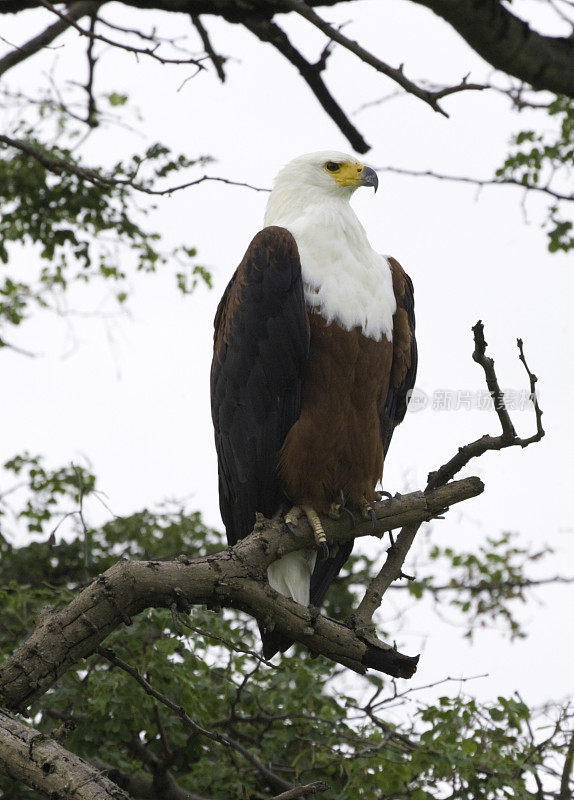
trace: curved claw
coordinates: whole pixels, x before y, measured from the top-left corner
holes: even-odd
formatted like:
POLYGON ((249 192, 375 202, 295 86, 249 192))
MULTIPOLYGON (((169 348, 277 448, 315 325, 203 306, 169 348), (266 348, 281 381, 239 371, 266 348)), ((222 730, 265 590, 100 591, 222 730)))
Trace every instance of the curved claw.
POLYGON ((329 556, 329 550, 328 546, 325 542, 321 542, 318 549, 318 557, 320 561, 328 560, 329 556))
POLYGON ((356 526, 356 521, 354 516, 352 512, 347 507, 343 506, 341 506, 341 510, 349 516, 351 521, 351 529, 354 529, 356 526))
POLYGON ((377 520, 375 510, 371 508, 369 509, 368 510, 368 516, 370 517, 372 525, 372 528, 374 528, 377 520))
POLYGON ((286 521, 285 523, 287 527, 294 537, 298 538, 304 538, 304 534, 298 532, 292 522, 286 521))
POLYGON ((380 493, 381 499, 384 497, 385 497, 390 500, 394 499, 393 498, 393 496, 389 492, 382 490, 378 492, 380 493))

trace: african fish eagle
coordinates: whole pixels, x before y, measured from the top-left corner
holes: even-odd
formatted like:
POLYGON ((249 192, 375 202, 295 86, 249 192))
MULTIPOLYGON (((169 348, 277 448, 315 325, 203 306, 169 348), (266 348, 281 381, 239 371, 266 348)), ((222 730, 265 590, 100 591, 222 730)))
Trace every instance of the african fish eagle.
MULTIPOLYGON (((320 605, 328 588, 351 553, 353 542, 328 550, 318 513, 338 517, 345 508, 369 517, 394 427, 402 421, 415 377, 417 363, 412 282, 397 261, 374 251, 349 201, 358 186, 379 186, 375 170, 340 152, 327 151, 298 156, 279 172, 268 202, 263 229, 255 236, 225 291, 216 313, 211 385, 212 408, 218 464, 220 508, 230 546, 253 531, 257 511, 269 518, 282 512, 292 531, 303 514, 310 521, 322 559, 315 550, 299 550, 283 557, 268 567, 268 581, 275 590, 303 604, 320 605)), ((269 658, 292 643, 286 636, 261 628, 264 657, 269 658)))

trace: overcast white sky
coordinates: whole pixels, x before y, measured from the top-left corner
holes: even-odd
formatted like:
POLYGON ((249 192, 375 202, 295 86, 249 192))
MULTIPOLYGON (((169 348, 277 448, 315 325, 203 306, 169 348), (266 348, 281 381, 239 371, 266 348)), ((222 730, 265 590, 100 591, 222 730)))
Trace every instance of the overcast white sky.
MULTIPOLYGON (((390 175, 382 176, 378 194, 358 191, 353 202, 375 248, 397 257, 414 280, 420 357, 417 385, 424 391, 485 389, 481 371, 472 361, 472 325, 481 317, 502 386, 519 390, 527 387, 514 342, 521 335, 531 368, 538 374, 547 438, 527 450, 490 454, 465 471, 485 480, 486 492, 433 525, 432 540, 472 549, 485 537, 516 529, 526 542, 552 545, 557 556, 535 575, 573 574, 574 526, 571 515, 573 354, 572 256, 549 255, 539 225, 545 204, 534 198, 522 209, 520 192, 507 188, 485 189, 478 198, 474 188, 390 175)), ((3 460, 24 449, 45 454, 50 466, 88 457, 115 513, 123 515, 170 497, 187 497, 211 525, 220 527, 208 387, 213 317, 219 297, 254 233, 261 227, 267 195, 220 184, 206 184, 159 200, 149 226, 161 231, 171 245, 183 242, 197 246, 200 262, 212 270, 215 287, 182 299, 171 272, 134 279, 131 316, 112 320, 72 318, 66 322, 43 313, 24 325, 12 340, 45 356, 31 360, 3 350, 2 416, 5 421, 0 455, 3 460)), ((212 72, 194 78, 178 91, 190 71, 107 51, 97 70, 97 90, 126 92, 143 117, 138 132, 97 130, 85 149, 86 158, 111 163, 158 140, 188 155, 211 154, 218 160, 207 172, 267 187, 280 167, 297 154, 324 149, 350 150, 291 66, 241 28, 206 18, 217 50, 230 57, 223 88, 212 72)), ((449 675, 489 674, 473 687, 483 698, 519 691, 529 703, 563 697, 572 690, 572 588, 540 590, 522 614, 528 622, 529 639, 512 645, 495 630, 479 633, 472 645, 426 610, 415 608, 396 637, 407 652, 423 652, 418 678, 421 684, 449 675)), ((517 116, 503 97, 485 92, 460 94, 443 101, 451 119, 441 117, 415 98, 403 96, 353 117, 372 147, 367 163, 488 177, 503 160, 511 133, 540 121, 532 112, 517 116)), ((493 77, 492 72, 442 21, 420 7, 390 0, 384 3, 363 2, 324 13, 333 23, 354 19, 344 30, 394 66, 402 62, 409 77, 453 84, 469 71, 476 80, 493 77)), ((460 410, 411 413, 395 436, 385 470, 385 487, 392 492, 423 487, 427 473, 447 460, 461 444, 499 428, 492 412, 460 410)), ((340 50, 330 59, 327 82, 348 112, 394 91, 394 85, 340 50)), ((84 62, 76 33, 59 41, 65 46, 36 57, 7 75, 9 87, 30 91, 44 84, 51 67, 60 80, 84 80, 84 62)), ((161 25, 164 35, 188 29, 188 20, 110 6, 104 16, 131 27, 161 25)), ((45 10, 2 19, 2 37, 18 45, 52 20, 45 10)), ((305 22, 284 21, 308 55, 320 52, 325 40, 305 22)), ((533 414, 522 411, 514 416, 521 435, 534 431, 533 414)), ((102 298, 76 293, 71 304, 94 310, 102 298)), ((38 265, 36 252, 19 253, 24 271, 38 265)), ((381 614, 393 636, 393 600, 381 614)))

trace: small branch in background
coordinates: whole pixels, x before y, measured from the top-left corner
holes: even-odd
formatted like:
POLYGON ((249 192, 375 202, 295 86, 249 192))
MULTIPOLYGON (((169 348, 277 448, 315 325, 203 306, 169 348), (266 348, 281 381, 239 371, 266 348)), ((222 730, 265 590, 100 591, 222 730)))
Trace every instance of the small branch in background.
POLYGON ((504 402, 504 398, 498 382, 494 368, 494 360, 486 355, 486 348, 487 344, 484 335, 484 327, 482 321, 479 320, 473 328, 475 347, 473 354, 472 353, 473 360, 483 368, 488 389, 493 400, 494 408, 499 418, 503 433, 503 438, 508 441, 513 441, 516 437, 516 432, 512 423, 504 402))
MULTIPOLYGON (((479 320, 473 328, 474 346, 473 359, 482 366, 502 429, 501 436, 485 436, 460 448, 455 456, 437 470, 429 474, 425 495, 442 486, 446 486, 458 472, 466 466, 472 458, 479 457, 488 451, 499 450, 514 446, 525 447, 540 440, 545 434, 541 424, 542 412, 535 400, 535 407, 537 432, 527 439, 522 439, 517 436, 505 406, 502 392, 494 368, 494 361, 486 355, 486 343, 483 323, 479 320)), ((409 550, 422 523, 415 522, 403 527, 396 540, 389 549, 387 558, 380 571, 370 583, 358 607, 349 620, 349 624, 357 631, 374 630, 372 619, 373 615, 380 605, 385 594, 393 582, 405 576, 401 571, 409 550)), ((532 375, 525 362, 522 346, 522 340, 518 340, 520 359, 524 364, 529 377, 531 392, 535 390, 536 376, 532 375)))
POLYGON ((182 706, 177 704, 167 696, 153 687, 138 671, 116 655, 112 650, 98 647, 97 652, 113 664, 120 668, 136 680, 148 695, 153 697, 176 714, 186 726, 195 734, 201 735, 219 744, 235 749, 256 767, 256 768, 275 789, 288 790, 295 788, 293 784, 283 779, 266 766, 238 741, 220 733, 205 729, 192 719, 182 706))
POLYGON ((447 117, 449 116, 439 104, 439 100, 449 95, 463 91, 479 91, 489 87, 482 84, 468 83, 468 74, 455 86, 441 88, 440 90, 432 91, 416 84, 408 79, 404 74, 404 65, 395 68, 384 62, 365 49, 357 42, 350 39, 321 18, 309 5, 301 0, 281 0, 286 9, 293 11, 303 17, 320 30, 333 41, 339 44, 357 56, 362 61, 393 80, 409 93, 424 101, 434 110, 447 117))
POLYGON ((571 800, 572 796, 570 789, 571 776, 574 768, 574 731, 572 731, 565 759, 561 776, 559 800, 571 800))
POLYGON ((40 4, 52 12, 64 22, 78 31, 81 35, 97 41, 101 41, 116 48, 138 55, 144 55, 152 58, 158 61, 162 64, 191 64, 197 67, 198 72, 205 68, 201 62, 204 59, 197 59, 189 57, 180 59, 161 56, 157 51, 162 42, 155 42, 153 47, 145 48, 136 47, 125 42, 120 42, 89 30, 83 28, 67 13, 59 11, 54 4, 47 0, 37 0, 40 4))
POLYGON ((0 59, 0 75, 5 74, 9 69, 26 60, 49 45, 58 37, 72 26, 80 19, 87 15, 94 15, 102 4, 102 1, 88 0, 80 0, 80 2, 73 3, 67 7, 67 13, 39 34, 0 59))
POLYGON ((321 781, 310 783, 303 786, 295 787, 292 789, 275 796, 268 800, 297 800, 302 797, 326 791, 329 787, 325 782, 321 781))
POLYGON ((15 139, 0 133, 0 142, 19 150, 34 158, 46 169, 56 175, 64 173, 73 174, 96 185, 107 186, 129 186, 135 190, 150 195, 158 196, 167 195, 208 181, 219 182, 229 185, 243 187, 259 192, 269 192, 270 189, 255 186, 244 182, 236 181, 221 177, 204 175, 191 181, 164 189, 159 190, 153 189, 136 181, 135 177, 115 178, 90 168, 84 167, 72 161, 57 157, 24 140, 15 139))
POLYGON ((90 26, 90 37, 86 52, 88 63, 88 76, 85 88, 88 100, 87 105, 86 123, 90 128, 94 128, 98 126, 98 111, 93 90, 95 64, 97 60, 94 54, 94 48, 95 42, 94 35, 97 16, 95 13, 91 15, 90 26))
POLYGON ((387 173, 417 177, 428 177, 440 180, 471 184, 479 187, 503 185, 511 185, 525 190, 544 193, 558 200, 574 201, 574 193, 567 194, 555 191, 547 185, 525 184, 520 180, 512 178, 503 178, 481 179, 464 176, 459 176, 447 175, 435 172, 431 170, 413 170, 388 166, 376 167, 377 172, 383 173, 387 173))
POLYGON ((370 148, 359 131, 351 122, 343 110, 329 91, 321 75, 324 69, 325 51, 316 63, 309 62, 304 57, 294 46, 282 28, 272 21, 250 19, 243 22, 244 26, 250 30, 259 40, 273 45, 299 72, 323 108, 350 143, 354 150, 360 153, 366 153, 370 148))
POLYGON ((214 67, 218 77, 222 84, 225 82, 226 77, 224 69, 224 65, 227 59, 221 55, 217 54, 212 44, 207 31, 202 22, 199 14, 191 14, 191 20, 199 35, 205 50, 214 67))

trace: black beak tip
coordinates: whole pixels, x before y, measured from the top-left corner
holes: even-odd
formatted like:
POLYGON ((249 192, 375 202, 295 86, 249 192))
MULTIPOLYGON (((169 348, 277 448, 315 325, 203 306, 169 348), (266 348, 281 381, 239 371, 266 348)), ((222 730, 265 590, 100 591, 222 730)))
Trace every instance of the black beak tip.
POLYGON ((366 186, 372 186, 374 189, 375 194, 378 188, 379 182, 377 174, 373 168, 369 167, 365 167, 362 174, 361 179, 362 177, 361 183, 366 186))

